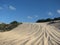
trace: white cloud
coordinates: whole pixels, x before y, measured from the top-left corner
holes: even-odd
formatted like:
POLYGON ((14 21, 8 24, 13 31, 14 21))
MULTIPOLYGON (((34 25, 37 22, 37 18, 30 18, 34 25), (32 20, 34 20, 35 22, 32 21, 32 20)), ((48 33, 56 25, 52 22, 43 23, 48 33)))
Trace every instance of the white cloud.
POLYGON ((11 4, 8 8, 12 10, 16 10, 17 9, 13 6, 11 4))
POLYGON ((0 6, 0 10, 2 10, 4 8, 0 6))
POLYGON ((38 15, 33 15, 35 16, 27 16, 28 19, 31 19, 38 18, 38 15))
POLYGON ((11 10, 16 10, 16 8, 14 6, 10 5, 2 5, 4 6, 0 6, 0 10, 4 9, 8 10, 6 9, 11 10))
POLYGON ((29 19, 30 19, 34 18, 31 16, 26 17, 29 19))
POLYGON ((39 17, 37 16, 39 15, 35 15, 35 18, 39 17))
POLYGON ((53 15, 52 12, 48 12, 48 15, 53 15))
POLYGON ((60 10, 56 10, 58 11, 56 12, 60 14, 60 10))

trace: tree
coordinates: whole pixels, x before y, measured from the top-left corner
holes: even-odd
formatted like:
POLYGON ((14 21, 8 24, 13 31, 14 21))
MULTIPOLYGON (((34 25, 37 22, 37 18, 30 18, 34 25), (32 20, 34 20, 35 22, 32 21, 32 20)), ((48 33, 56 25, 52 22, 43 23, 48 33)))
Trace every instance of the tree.
POLYGON ((9 24, 18 24, 18 22, 16 21, 14 21, 9 24))
POLYGON ((45 22, 45 19, 40 19, 36 21, 37 23, 40 22, 45 22))
POLYGON ((40 19, 36 21, 37 23, 40 22, 54 22, 56 20, 60 20, 60 17, 52 19, 50 18, 44 19, 40 19))
POLYGON ((48 19, 47 17, 46 22, 51 21, 53 21, 53 19, 49 18, 48 19))
POLYGON ((60 20, 60 17, 56 18, 53 19, 55 20, 60 20))

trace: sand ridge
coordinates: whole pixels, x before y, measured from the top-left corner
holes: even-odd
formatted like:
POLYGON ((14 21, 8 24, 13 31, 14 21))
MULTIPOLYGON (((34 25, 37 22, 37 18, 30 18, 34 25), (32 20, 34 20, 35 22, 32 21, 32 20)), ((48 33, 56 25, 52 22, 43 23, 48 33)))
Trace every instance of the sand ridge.
POLYGON ((5 32, 1 33, 0 31, 0 45, 60 45, 60 30, 53 26, 47 25, 47 23, 22 23, 24 24, 20 25, 16 28, 8 32, 5 32))

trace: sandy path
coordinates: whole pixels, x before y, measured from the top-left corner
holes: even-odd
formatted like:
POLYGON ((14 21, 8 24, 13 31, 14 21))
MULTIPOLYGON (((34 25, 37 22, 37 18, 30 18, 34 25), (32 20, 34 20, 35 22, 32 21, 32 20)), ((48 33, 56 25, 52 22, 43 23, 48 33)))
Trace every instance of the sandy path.
POLYGON ((0 31, 0 45, 60 45, 60 30, 52 26, 48 25, 45 23, 35 23, 27 24, 29 23, 25 23, 12 30, 11 31, 2 33, 0 31))

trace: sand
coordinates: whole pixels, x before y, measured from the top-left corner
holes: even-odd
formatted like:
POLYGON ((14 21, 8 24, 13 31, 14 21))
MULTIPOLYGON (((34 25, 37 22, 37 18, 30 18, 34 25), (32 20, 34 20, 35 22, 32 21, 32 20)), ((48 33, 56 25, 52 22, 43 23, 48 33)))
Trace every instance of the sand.
POLYGON ((10 31, 4 32, 0 32, 0 45, 60 45, 60 30, 57 28, 53 26, 49 25, 46 24, 48 23, 24 23, 20 25, 14 29, 10 31))

